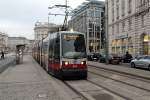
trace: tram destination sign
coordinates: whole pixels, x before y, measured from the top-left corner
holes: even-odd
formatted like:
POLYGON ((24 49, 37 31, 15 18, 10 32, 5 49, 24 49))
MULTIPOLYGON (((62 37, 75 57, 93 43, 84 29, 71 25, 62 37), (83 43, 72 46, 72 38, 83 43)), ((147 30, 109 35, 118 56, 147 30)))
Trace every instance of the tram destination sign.
POLYGON ((65 35, 62 37, 66 40, 75 40, 80 36, 78 35, 72 35, 68 34, 70 35, 65 35))

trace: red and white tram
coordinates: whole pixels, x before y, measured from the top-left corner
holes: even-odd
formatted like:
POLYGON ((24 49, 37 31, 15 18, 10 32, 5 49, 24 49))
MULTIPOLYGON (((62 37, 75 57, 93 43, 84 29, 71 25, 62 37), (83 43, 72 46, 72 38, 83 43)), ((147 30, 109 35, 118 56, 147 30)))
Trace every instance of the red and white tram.
POLYGON ((44 68, 49 73, 55 76, 60 78, 70 76, 75 76, 83 78, 87 78, 87 73, 86 54, 86 49, 85 40, 85 36, 83 33, 66 31, 60 31, 62 32, 51 33, 49 34, 47 38, 46 38, 42 41, 38 42, 40 43, 36 45, 37 50, 33 49, 33 53, 34 51, 34 50, 39 53, 36 55, 33 56, 37 58, 38 55, 38 59, 36 59, 44 68), (39 56, 40 54, 40 58, 39 56), (40 47, 37 47, 38 46, 40 47))

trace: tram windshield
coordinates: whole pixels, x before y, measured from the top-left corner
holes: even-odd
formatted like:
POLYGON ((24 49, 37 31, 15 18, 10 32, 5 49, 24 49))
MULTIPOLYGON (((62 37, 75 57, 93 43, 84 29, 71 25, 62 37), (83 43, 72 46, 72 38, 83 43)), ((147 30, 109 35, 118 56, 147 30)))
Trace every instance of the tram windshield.
POLYGON ((63 34, 62 37, 62 56, 65 58, 75 59, 84 58, 86 57, 86 48, 85 44, 84 35, 80 34, 63 34))

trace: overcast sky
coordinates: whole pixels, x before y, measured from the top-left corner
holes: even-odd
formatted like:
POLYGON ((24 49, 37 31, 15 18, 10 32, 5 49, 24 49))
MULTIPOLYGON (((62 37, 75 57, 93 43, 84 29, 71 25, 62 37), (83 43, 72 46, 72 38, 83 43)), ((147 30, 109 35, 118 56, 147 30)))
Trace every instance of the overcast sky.
MULTIPOLYGON (((48 10, 48 6, 52 6, 56 4, 65 4, 65 0, 0 0, 0 31, 3 32, 7 33, 10 36, 23 36, 28 38, 29 39, 34 39, 34 30, 33 30, 35 22, 38 21, 47 21, 48 18, 48 12, 52 12, 53 13, 54 11, 52 11, 48 10)), ((83 2, 86 0, 68 0, 68 4, 73 8, 75 8, 83 2)), ((56 21, 57 25, 59 22, 60 24, 64 21, 63 20, 61 17, 59 20, 59 16, 53 17, 55 16, 49 16, 50 17, 49 19, 51 23, 55 23, 56 21)), ((55 13, 57 13, 58 10, 55 10, 55 13)), ((101 0, 99 1, 103 1, 105 0, 101 0)))

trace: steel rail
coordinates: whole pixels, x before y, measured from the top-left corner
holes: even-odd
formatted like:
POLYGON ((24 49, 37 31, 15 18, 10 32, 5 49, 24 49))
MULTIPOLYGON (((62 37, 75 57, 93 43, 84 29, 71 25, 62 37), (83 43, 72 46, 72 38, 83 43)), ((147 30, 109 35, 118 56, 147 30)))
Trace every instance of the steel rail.
POLYGON ((126 100, 133 100, 133 99, 125 96, 110 89, 103 86, 92 81, 88 79, 87 80, 87 81, 93 84, 106 90, 122 98, 126 100))
POLYGON ((119 75, 122 76, 133 79, 141 81, 148 83, 150 83, 150 78, 138 75, 137 75, 130 73, 119 71, 111 69, 104 68, 92 65, 88 65, 88 67, 98 69, 102 70, 106 72, 110 71, 109 72, 109 73, 113 73, 114 75, 114 73, 119 75), (92 67, 90 67, 90 66, 91 66, 92 67))
POLYGON ((80 92, 74 88, 69 84, 65 81, 62 82, 67 86, 74 92, 80 96, 82 100, 90 100, 80 92))
POLYGON ((126 84, 126 85, 134 87, 145 91, 150 92, 150 89, 145 88, 135 85, 122 81, 109 77, 101 74, 95 73, 97 72, 88 71, 88 72, 102 77, 113 80, 114 81, 122 83, 122 84, 126 84))

